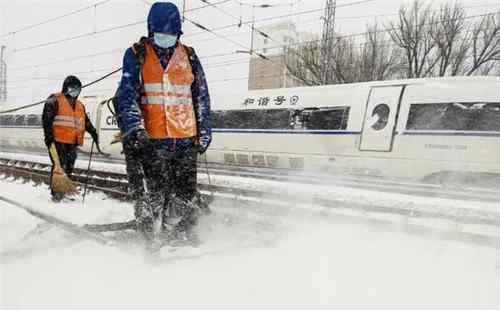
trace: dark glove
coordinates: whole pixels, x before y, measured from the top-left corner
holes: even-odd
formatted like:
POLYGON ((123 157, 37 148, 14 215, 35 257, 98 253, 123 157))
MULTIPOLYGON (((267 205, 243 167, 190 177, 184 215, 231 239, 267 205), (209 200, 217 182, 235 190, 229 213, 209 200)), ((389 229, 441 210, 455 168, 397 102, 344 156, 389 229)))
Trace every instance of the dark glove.
POLYGON ((132 137, 132 141, 133 147, 134 147, 139 150, 147 150, 151 148, 152 144, 151 140, 149 136, 145 130, 141 129, 136 132, 132 137))
POLYGON ((54 137, 46 137, 45 139, 45 143, 48 149, 49 147, 50 149, 51 144, 55 142, 56 141, 52 138, 54 137))
POLYGON ((204 154, 207 150, 211 142, 211 136, 209 135, 204 135, 199 137, 197 145, 198 147, 198 152, 200 155, 204 154))

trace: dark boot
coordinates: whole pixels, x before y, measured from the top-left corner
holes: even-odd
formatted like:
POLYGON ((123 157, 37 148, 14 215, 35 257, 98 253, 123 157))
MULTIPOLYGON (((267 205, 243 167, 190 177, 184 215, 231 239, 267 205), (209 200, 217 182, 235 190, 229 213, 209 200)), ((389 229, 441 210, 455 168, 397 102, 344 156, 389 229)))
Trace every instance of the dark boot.
POLYGON ((187 245, 196 246, 200 244, 200 241, 194 229, 198 222, 198 218, 200 214, 200 209, 196 204, 191 201, 186 201, 177 197, 172 196, 169 202, 164 218, 164 231, 169 231, 169 241, 172 245, 177 246, 187 245))
POLYGON ((147 203, 144 199, 140 199, 135 202, 134 207, 134 211, 136 222, 137 227, 137 231, 141 233, 143 237, 147 240, 151 240, 153 233, 153 215, 147 203))

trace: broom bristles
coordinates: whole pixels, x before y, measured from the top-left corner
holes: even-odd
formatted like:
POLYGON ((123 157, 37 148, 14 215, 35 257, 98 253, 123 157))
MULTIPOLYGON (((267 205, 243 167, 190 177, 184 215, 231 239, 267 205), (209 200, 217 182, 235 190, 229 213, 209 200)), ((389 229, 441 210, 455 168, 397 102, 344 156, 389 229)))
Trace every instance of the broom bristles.
POLYGON ((75 185, 68 177, 63 171, 59 171, 55 170, 52 179, 52 188, 54 192, 66 195, 73 195, 78 193, 78 191, 75 185))
POLYGON ((123 138, 121 133, 117 133, 114 137, 112 141, 109 143, 112 145, 123 141, 123 138))

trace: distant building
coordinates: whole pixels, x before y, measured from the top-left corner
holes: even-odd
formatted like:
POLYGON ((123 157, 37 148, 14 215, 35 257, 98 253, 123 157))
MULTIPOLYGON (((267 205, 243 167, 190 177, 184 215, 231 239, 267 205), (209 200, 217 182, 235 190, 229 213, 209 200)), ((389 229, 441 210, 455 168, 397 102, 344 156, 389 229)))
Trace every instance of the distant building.
POLYGON ((294 87, 303 85, 302 83, 289 74, 286 69, 285 60, 285 54, 287 46, 296 44, 300 39, 300 34, 297 32, 295 24, 291 22, 287 22, 258 28, 258 30, 268 35, 270 38, 263 36, 256 30, 255 32, 253 46, 254 50, 270 59, 269 60, 263 59, 256 55, 251 56, 249 67, 249 75, 248 86, 249 90, 294 87))

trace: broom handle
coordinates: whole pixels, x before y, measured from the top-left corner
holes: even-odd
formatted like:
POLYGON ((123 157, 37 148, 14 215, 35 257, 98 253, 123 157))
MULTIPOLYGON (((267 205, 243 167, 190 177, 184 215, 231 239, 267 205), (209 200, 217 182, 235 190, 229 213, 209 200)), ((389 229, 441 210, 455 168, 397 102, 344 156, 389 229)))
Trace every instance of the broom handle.
POLYGON ((56 169, 62 169, 58 155, 57 150, 54 143, 52 143, 49 149, 50 153, 56 167, 56 169))
POLYGON ((93 153, 95 141, 93 141, 92 144, 89 158, 89 162, 87 172, 85 184, 84 188, 83 199, 83 204, 85 201, 85 199, 88 185, 90 169, 91 168, 91 164, 93 153))

